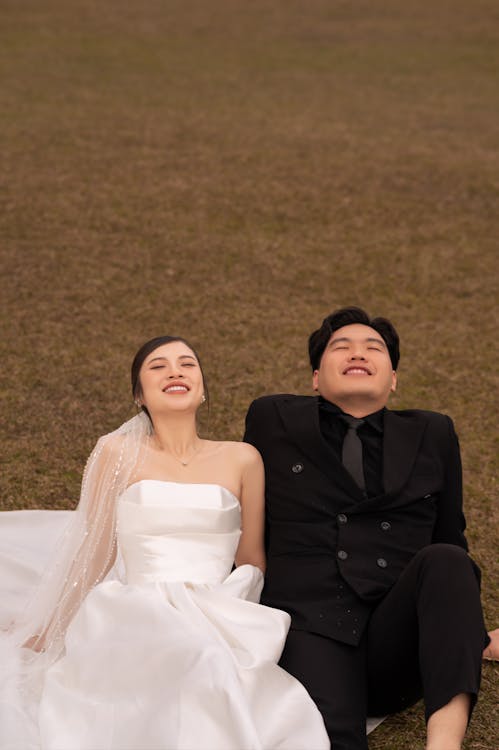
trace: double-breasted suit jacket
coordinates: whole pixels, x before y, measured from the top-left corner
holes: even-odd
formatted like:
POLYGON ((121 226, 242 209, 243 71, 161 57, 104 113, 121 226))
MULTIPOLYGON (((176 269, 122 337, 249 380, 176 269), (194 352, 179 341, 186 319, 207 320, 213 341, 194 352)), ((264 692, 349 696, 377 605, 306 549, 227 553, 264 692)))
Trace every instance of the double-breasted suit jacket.
POLYGON ((292 627, 317 633, 351 644, 358 644, 371 610, 391 588, 413 556, 423 547, 438 542, 453 544, 467 549, 462 502, 461 464, 458 441, 450 418, 442 414, 417 410, 397 411, 385 410, 383 432, 383 494, 367 499, 320 434, 318 397, 279 395, 259 398, 251 404, 247 417, 245 439, 259 450, 264 461, 266 476, 266 532, 267 570, 262 602, 288 611, 292 617, 292 627))

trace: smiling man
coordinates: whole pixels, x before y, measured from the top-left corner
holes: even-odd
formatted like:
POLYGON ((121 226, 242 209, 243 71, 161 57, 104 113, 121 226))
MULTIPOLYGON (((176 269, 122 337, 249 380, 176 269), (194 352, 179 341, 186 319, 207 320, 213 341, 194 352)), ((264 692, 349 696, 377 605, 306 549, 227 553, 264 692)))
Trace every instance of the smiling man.
POLYGON ((283 395, 258 398, 248 410, 245 440, 257 447, 265 461, 267 573, 261 602, 290 612, 292 624, 280 664, 304 683, 322 712, 334 750, 366 750, 367 744, 365 729, 366 715, 379 716, 399 711, 424 696, 428 731, 427 750, 455 750, 460 747, 479 688, 482 651, 488 642, 480 604, 478 568, 468 556, 462 502, 461 466, 458 442, 451 419, 443 414, 418 410, 392 411, 385 407, 398 382, 399 338, 392 324, 384 318, 371 319, 362 309, 351 307, 332 312, 309 338, 309 352, 316 397, 283 395))

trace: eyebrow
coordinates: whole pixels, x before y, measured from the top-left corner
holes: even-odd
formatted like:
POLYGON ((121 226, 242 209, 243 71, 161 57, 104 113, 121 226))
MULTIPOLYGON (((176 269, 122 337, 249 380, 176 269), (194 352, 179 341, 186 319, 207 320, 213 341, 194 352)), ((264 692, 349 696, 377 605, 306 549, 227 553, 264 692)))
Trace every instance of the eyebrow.
MULTIPOLYGON (((168 358, 164 356, 160 356, 152 359, 147 362, 147 364, 150 364, 156 361, 162 360, 163 361, 168 361, 168 358)), ((195 357, 193 355, 189 355, 185 354, 187 355, 181 355, 177 358, 180 359, 191 359, 195 361, 197 361, 195 357)))
MULTIPOLYGON (((351 343, 352 339, 348 337, 339 337, 333 339, 329 342, 329 346, 336 344, 340 342, 346 342, 351 343)), ((379 344, 386 348, 386 344, 383 339, 375 337, 368 337, 363 341, 368 342, 374 342, 379 344)))

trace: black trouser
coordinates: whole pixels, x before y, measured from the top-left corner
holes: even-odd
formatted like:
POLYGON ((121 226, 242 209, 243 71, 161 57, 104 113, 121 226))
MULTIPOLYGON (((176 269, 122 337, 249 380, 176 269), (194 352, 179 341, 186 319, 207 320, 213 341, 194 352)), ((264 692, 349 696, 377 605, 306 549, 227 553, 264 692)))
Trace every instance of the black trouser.
POLYGON ((485 634, 477 577, 471 560, 463 549, 454 545, 436 544, 422 549, 408 565, 395 585, 373 611, 366 631, 359 645, 355 647, 310 632, 290 630, 280 665, 299 679, 307 689, 322 713, 334 750, 364 750, 368 747, 365 731, 366 715, 381 716, 399 711, 424 697, 427 718, 461 692, 470 694, 474 706, 480 683, 481 663, 485 634))

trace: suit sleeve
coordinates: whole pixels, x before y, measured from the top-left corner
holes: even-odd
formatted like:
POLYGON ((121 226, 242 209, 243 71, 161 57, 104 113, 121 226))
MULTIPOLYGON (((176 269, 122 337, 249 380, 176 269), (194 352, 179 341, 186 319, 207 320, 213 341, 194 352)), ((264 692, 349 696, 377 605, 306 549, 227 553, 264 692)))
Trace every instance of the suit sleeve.
POLYGON ((465 518, 463 512, 462 471, 459 443, 452 420, 446 416, 447 430, 446 450, 443 457, 445 469, 443 489, 439 501, 438 514, 433 536, 433 543, 445 543, 457 545, 468 551, 468 545, 464 533, 466 526, 465 518))
POLYGON ((256 401, 252 401, 248 410, 245 421, 245 430, 243 438, 243 441, 251 444, 258 449, 258 419, 256 415, 257 410, 256 401))

